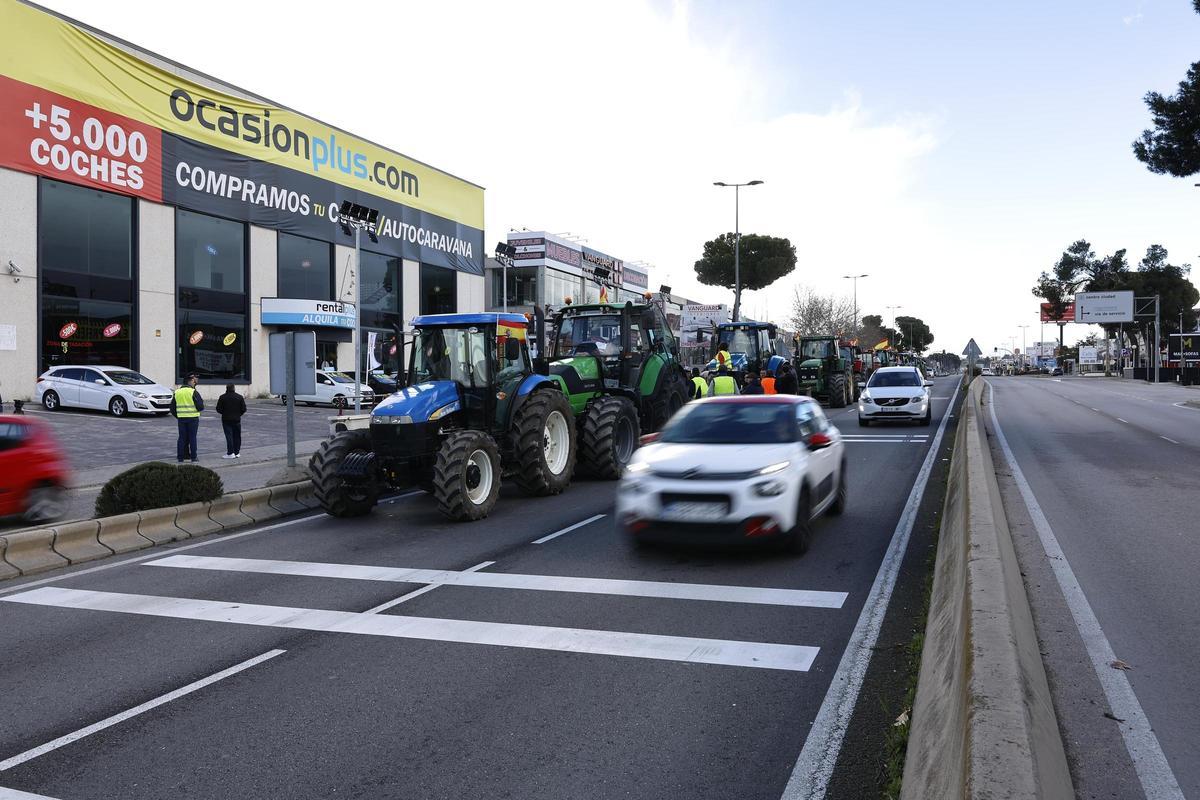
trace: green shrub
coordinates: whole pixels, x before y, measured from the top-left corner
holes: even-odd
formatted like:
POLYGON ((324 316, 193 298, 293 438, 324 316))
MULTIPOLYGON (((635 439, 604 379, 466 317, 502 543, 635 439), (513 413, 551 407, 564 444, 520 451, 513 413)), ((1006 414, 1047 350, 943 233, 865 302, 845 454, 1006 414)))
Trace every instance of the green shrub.
POLYGON ((210 469, 192 464, 176 465, 160 462, 147 462, 120 473, 107 482, 101 490, 94 505, 97 518, 131 512, 215 500, 223 495, 223 485, 219 476, 210 469))

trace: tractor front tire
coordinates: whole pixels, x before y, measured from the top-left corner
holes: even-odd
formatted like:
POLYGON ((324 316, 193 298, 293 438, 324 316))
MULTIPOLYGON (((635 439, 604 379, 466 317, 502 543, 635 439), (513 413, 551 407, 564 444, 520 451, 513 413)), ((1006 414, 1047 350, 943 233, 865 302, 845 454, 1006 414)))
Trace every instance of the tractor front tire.
POLYGON ((637 446, 640 436, 638 416, 633 404, 625 397, 607 396, 593 402, 584 415, 581 422, 579 459, 586 472, 600 479, 611 480, 619 478, 623 472, 637 446))
POLYGON ((358 517, 369 513, 377 502, 380 492, 379 484, 373 481, 360 486, 346 483, 339 474, 339 468, 346 457, 353 452, 371 452, 369 431, 346 431, 338 433, 322 443, 310 458, 309 467, 314 489, 314 495, 328 514, 335 517, 358 517))
POLYGON ((514 418, 511 432, 513 452, 516 464, 516 482, 523 493, 533 496, 546 496, 559 494, 569 485, 575 466, 577 442, 572 408, 566 396, 556 389, 536 391, 526 399, 514 418))
POLYGON ((453 521, 473 521, 486 517, 496 505, 500 484, 500 460, 497 445, 491 437, 479 431, 458 431, 447 436, 437 453, 433 476, 434 492, 439 511, 453 521))
POLYGON ((847 406, 847 388, 845 374, 838 373, 830 376, 828 384, 829 404, 830 408, 841 408, 847 406))

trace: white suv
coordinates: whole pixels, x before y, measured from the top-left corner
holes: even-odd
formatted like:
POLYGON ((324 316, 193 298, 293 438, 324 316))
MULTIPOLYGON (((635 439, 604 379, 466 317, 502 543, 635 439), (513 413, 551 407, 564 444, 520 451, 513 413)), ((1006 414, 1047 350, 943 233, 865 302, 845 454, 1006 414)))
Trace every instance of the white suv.
POLYGON ((170 388, 156 383, 144 375, 123 366, 61 366, 52 368, 38 377, 34 397, 50 412, 65 407, 106 410, 114 416, 123 417, 130 413, 164 415, 169 412, 173 392, 170 388))
POLYGON ((933 383, 925 379, 918 368, 910 366, 878 368, 871 376, 859 399, 858 408, 859 426, 867 427, 872 421, 913 420, 927 427, 931 421, 931 398, 929 390, 933 383))

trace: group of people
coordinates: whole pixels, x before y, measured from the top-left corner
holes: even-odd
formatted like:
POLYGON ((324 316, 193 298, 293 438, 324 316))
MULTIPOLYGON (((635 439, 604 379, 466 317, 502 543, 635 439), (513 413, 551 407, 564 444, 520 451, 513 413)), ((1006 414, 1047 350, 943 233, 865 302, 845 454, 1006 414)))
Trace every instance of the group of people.
MULTIPOLYGON (((198 390, 198 375, 190 374, 185 383, 174 391, 169 411, 177 420, 178 435, 177 444, 177 462, 182 464, 185 460, 195 463, 199 460, 197 443, 200 414, 205 408, 203 399, 198 390)), ((228 453, 222 458, 231 459, 240 458, 241 440, 241 418, 246 412, 245 398, 236 391, 233 384, 227 384, 225 393, 218 398, 216 410, 221 417, 228 453)))
POLYGON ((798 378, 791 364, 785 361, 779 367, 777 372, 767 368, 761 377, 757 372, 746 372, 744 386, 739 387, 736 380, 726 364, 719 361, 716 373, 706 380, 702 375, 698 367, 693 367, 691 375, 692 389, 690 395, 691 399, 700 399, 704 397, 743 394, 749 395, 778 394, 799 394, 798 378))

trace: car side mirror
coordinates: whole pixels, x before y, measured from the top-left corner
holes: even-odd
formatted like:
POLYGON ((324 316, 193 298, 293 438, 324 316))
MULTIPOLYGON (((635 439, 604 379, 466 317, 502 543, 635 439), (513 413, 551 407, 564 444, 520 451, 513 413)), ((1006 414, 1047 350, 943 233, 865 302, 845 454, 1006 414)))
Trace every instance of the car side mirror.
POLYGON ((923 383, 924 387, 931 387, 935 384, 933 382, 929 380, 925 380, 923 383))
POLYGON ((833 442, 832 438, 827 434, 820 432, 816 432, 809 436, 806 444, 809 450, 815 451, 829 447, 833 442))
POLYGON ((102 379, 94 379, 93 383, 100 385, 106 385, 106 382, 102 379))

